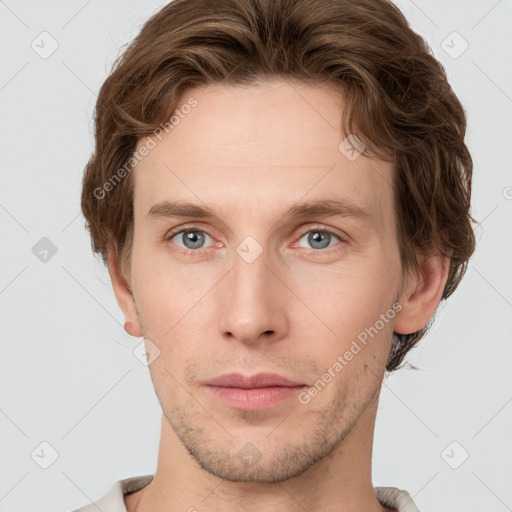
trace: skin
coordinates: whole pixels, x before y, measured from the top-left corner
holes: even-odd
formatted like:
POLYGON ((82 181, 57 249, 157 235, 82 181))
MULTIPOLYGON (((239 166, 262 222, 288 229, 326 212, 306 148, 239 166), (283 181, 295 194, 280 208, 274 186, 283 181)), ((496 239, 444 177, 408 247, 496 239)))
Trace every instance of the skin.
POLYGON ((399 258, 392 188, 393 164, 362 156, 351 162, 339 149, 344 97, 335 89, 276 80, 244 88, 218 84, 186 90, 180 105, 193 95, 199 104, 134 168, 134 234, 131 265, 125 277, 117 266, 114 251, 108 251, 108 267, 118 303, 125 315, 127 331, 134 336, 142 336, 161 352, 148 368, 163 412, 158 463, 153 481, 141 490, 125 497, 127 511, 260 511, 388 511, 376 499, 371 480, 372 446, 378 399, 394 333, 412 333, 424 326, 436 311, 447 278, 448 258, 422 259, 422 272, 404 278, 399 258), (307 405, 294 397, 263 411, 241 411, 216 400, 201 384, 206 380, 234 370, 249 375, 270 371, 312 386, 350 347, 357 335, 374 324, 397 301, 402 308, 307 405), (284 212, 297 202, 317 199, 348 199, 371 212, 368 220, 338 216, 284 217, 284 212), (181 200, 212 208, 219 219, 171 218, 146 219, 150 207, 163 200, 181 200), (264 251, 250 264, 236 252, 237 246, 250 235, 264 251), (198 249, 181 235, 165 240, 171 229, 193 228, 207 234, 198 249), (255 446, 260 457, 246 466, 237 455, 248 442, 255 446), (324 227, 335 232, 324 249, 310 237, 324 227), (194 254, 180 253, 186 247, 194 254))

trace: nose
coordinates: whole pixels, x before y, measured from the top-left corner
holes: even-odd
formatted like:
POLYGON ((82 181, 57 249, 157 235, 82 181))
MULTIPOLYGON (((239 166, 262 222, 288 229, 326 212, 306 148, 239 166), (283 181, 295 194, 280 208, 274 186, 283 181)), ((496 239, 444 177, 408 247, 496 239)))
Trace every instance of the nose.
POLYGON ((289 328, 289 316, 287 312, 287 303, 292 294, 285 285, 275 268, 270 267, 266 253, 262 252, 255 260, 250 263, 235 253, 233 267, 222 283, 221 298, 220 330, 224 338, 230 338, 246 345, 253 345, 264 342, 269 343, 278 341, 286 336, 289 328))

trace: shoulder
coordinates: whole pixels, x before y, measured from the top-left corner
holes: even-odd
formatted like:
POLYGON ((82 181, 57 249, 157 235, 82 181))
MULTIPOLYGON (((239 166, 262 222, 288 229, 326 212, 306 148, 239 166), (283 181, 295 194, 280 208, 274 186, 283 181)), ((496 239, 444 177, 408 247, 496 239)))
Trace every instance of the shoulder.
POLYGON ((398 512, 420 512, 409 493, 407 491, 399 489, 395 487, 375 487, 374 489, 378 500, 383 506, 395 508, 398 512))
POLYGON ((126 512, 126 509, 124 501, 124 496, 129 493, 138 491, 144 487, 152 481, 154 475, 143 475, 122 479, 115 482, 101 498, 84 506, 71 512, 98 512, 99 509, 103 512, 126 512))

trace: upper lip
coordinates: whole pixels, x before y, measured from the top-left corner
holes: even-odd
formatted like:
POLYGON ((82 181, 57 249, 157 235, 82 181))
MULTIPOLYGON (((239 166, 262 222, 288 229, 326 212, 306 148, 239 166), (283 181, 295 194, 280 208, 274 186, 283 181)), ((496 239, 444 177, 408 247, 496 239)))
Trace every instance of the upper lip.
POLYGON ((298 382, 289 379, 277 374, 269 373, 261 373, 250 376, 247 376, 240 373, 228 373, 205 382, 206 385, 214 386, 243 388, 247 389, 252 388, 259 388, 275 386, 289 387, 296 386, 301 386, 305 384, 298 382))

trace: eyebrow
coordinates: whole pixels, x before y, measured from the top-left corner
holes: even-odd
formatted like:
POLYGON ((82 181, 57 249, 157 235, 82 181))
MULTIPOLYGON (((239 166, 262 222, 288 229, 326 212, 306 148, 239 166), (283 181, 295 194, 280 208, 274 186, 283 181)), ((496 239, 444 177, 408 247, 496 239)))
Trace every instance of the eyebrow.
MULTIPOLYGON (((373 215, 366 209, 356 204, 352 201, 348 199, 326 199, 322 200, 316 200, 294 204, 285 212, 283 218, 298 219, 313 216, 336 216, 357 219, 366 222, 371 221, 373 215)), ((164 200, 152 206, 148 212, 146 219, 185 217, 211 219, 219 218, 209 207, 186 202, 164 200)))

